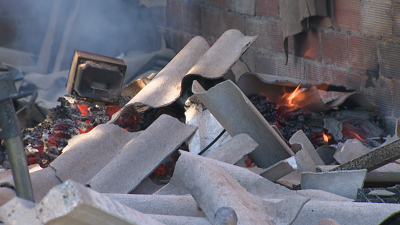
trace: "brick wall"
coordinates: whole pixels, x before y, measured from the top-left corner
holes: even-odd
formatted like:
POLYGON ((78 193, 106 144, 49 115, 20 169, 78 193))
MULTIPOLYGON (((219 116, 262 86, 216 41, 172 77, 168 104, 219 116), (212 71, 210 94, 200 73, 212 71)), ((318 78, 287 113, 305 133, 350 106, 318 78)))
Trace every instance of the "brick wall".
POLYGON ((240 30, 247 35, 259 35, 258 39, 246 53, 241 58, 252 71, 263 73, 329 82, 358 90, 366 94, 369 99, 379 106, 379 110, 387 118, 387 128, 389 132, 393 132, 395 121, 400 115, 400 65, 399 61, 400 55, 400 1, 384 0, 328 0, 328 7, 329 17, 314 17, 310 19, 310 30, 289 38, 289 60, 288 65, 284 65, 284 54, 282 44, 281 18, 279 10, 279 0, 168 0, 168 5, 166 9, 166 25, 164 29, 164 34, 170 47, 178 52, 193 36, 202 35, 212 44, 226 29, 235 28, 240 30))

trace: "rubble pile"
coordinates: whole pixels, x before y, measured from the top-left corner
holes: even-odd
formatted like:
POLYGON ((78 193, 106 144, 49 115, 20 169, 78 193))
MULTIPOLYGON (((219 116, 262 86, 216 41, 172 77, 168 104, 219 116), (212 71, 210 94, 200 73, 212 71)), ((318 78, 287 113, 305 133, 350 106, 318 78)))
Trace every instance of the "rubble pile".
MULTIPOLYGON (((400 142, 398 134, 388 137, 383 145, 373 149, 365 146, 363 141, 382 138, 383 132, 378 128, 371 132, 359 134, 361 140, 355 138, 346 140, 337 146, 331 146, 309 138, 309 132, 304 127, 312 122, 305 114, 325 112, 345 105, 347 109, 361 107, 364 111, 372 112, 377 108, 360 93, 344 93, 341 97, 325 103, 318 93, 318 85, 305 81, 294 82, 268 75, 250 73, 238 60, 257 37, 244 36, 239 30, 227 30, 211 48, 203 37, 194 37, 175 58, 136 94, 116 113, 107 116, 105 123, 97 123, 91 130, 72 137, 61 154, 45 168, 30 167, 36 204, 15 196, 0 207, 0 220, 7 224, 225 224, 229 221, 233 224, 320 224, 324 222, 334 224, 388 224, 395 221, 400 210, 400 204, 354 202, 366 182, 400 182, 400 166, 394 161, 400 157, 400 142), (306 88, 291 100, 296 106, 281 107, 283 95, 294 92, 297 87, 306 88), (284 121, 297 131, 279 132, 284 121), (221 134, 220 139, 201 155, 197 154, 221 134), (181 112, 172 105, 186 106, 185 123, 181 112), (225 80, 209 88, 207 80, 223 79, 225 80), (246 160, 249 156, 255 167, 247 167, 246 160), (141 119, 138 112, 149 112, 141 119)), ((354 126, 356 120, 342 120, 337 110, 335 121, 318 118, 317 124, 335 124, 338 128, 353 127, 345 131, 355 137, 354 133, 365 128, 354 126)), ((14 184, 9 171, 0 174, 0 191, 8 191, 14 184)), ((323 139, 323 127, 317 132, 315 139, 323 139)), ((82 118, 89 113, 79 110, 82 118)), ((339 133, 326 130, 333 136, 339 133)))

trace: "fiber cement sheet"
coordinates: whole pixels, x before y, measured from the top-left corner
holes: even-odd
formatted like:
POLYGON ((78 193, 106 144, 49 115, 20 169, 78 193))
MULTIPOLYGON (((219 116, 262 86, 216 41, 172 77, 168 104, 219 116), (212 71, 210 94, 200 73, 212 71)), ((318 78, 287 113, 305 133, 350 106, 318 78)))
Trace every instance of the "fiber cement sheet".
POLYGON ((192 91, 196 96, 210 111, 217 119, 230 135, 233 136, 243 133, 247 134, 256 141, 260 145, 249 155, 252 159, 259 167, 266 168, 280 161, 290 157, 295 154, 291 150, 254 106, 250 101, 232 81, 227 80, 205 91, 201 85, 196 81, 193 82, 192 91))

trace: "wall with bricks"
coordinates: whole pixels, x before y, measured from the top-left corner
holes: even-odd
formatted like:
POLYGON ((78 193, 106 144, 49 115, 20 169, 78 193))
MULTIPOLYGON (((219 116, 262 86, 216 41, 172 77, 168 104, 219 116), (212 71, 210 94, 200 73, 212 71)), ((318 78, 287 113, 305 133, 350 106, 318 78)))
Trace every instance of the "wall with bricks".
POLYGON ((382 115, 386 117, 388 131, 393 132, 395 121, 400 115, 400 64, 398 60, 400 56, 400 1, 384 0, 328 0, 328 17, 311 17, 309 30, 289 38, 289 59, 288 64, 284 66, 284 56, 281 25, 282 20, 279 10, 279 0, 168 0, 168 5, 166 9, 166 25, 163 29, 164 36, 172 49, 179 51, 193 36, 202 35, 212 44, 225 30, 233 28, 241 30, 245 35, 259 35, 258 39, 242 57, 249 69, 254 72, 322 81, 345 86, 365 93, 370 100, 377 104, 382 115))

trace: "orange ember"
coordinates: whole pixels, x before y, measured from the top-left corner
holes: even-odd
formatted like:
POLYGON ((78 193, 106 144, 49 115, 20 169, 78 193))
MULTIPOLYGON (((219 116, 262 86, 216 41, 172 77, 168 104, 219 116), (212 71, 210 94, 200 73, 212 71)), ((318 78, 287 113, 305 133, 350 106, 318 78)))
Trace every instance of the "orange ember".
POLYGON ((79 109, 81 112, 81 116, 89 116, 88 108, 89 106, 85 104, 79 104, 77 105, 79 109))
MULTIPOLYGON (((296 88, 286 99, 288 100, 288 104, 289 106, 293 106, 295 105, 293 101, 294 98, 299 94, 300 84, 296 87, 296 88)), ((285 98, 287 95, 287 93, 283 95, 282 98, 285 98)))

